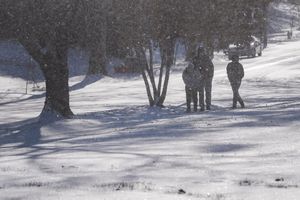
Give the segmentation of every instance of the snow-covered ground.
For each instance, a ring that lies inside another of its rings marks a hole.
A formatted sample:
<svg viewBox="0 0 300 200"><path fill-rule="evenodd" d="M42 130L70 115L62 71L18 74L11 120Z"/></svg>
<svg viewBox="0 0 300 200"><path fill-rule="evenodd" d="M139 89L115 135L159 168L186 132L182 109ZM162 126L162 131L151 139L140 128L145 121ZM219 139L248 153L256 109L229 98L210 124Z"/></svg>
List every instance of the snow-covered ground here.
<svg viewBox="0 0 300 200"><path fill-rule="evenodd" d="M263 56L252 59L241 59L245 69L245 76L240 92L246 103L246 109L230 110L232 95L225 69L228 61L221 53L214 57L215 73L213 85L213 110L209 112L185 114L185 98L184 87L181 76L185 63L179 60L172 72L165 109L148 108L144 85L140 76L130 78L108 78L82 80L83 76L70 78L72 111L77 114L75 119L58 121L49 123L38 123L36 119L43 106L44 96L42 91L30 91L25 95L26 80L0 75L0 199L24 199L28 200L41 199L101 199L114 200L165 199L252 200L295 200L300 198L300 95L299 91L300 79L300 40L272 44L263 52Z"/></svg>

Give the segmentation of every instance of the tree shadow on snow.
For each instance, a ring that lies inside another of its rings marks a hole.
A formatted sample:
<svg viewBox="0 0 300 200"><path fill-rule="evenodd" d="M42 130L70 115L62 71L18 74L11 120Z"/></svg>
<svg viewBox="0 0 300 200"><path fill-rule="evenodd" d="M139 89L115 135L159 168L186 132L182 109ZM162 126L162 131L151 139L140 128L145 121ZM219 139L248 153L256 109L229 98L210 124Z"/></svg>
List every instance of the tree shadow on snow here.
<svg viewBox="0 0 300 200"><path fill-rule="evenodd" d="M70 92L72 91L81 89L91 84L96 82L102 78L99 76L87 76L80 82L70 87ZM37 99L45 97L46 93L44 92L41 94L33 95L26 98L17 98L16 100L12 100L0 103L0 106L2 106L10 104L24 102L30 100ZM1 99L4 99L9 93L9 92L4 92L6 93L0 93L1 97ZM20 94L18 93L11 93L11 91L10 94ZM22 96L26 95L25 92Z"/></svg>
<svg viewBox="0 0 300 200"><path fill-rule="evenodd" d="M170 119L174 119L183 115L184 109L179 110L174 107L170 107L166 109L156 108L149 108L146 106L140 106L136 107L130 107L119 109L84 114L75 116L75 119L84 120L84 119L93 120L98 120L104 124L100 126L102 130L115 129L118 134L106 134L105 136L99 133L99 137L93 133L90 135L95 136L91 139L82 138L82 136L88 136L85 130L80 130L64 127L63 136L57 139L41 140L41 128L55 122L54 120L45 122L40 121L38 117L19 122L3 124L0 125L0 148L11 148L4 146L25 147L32 147L36 148L35 144L43 144L51 142L57 142L62 141L67 143L80 144L89 144L113 141L132 140L132 142L136 142L137 140L141 140L155 138L166 138L164 139L179 137L186 135L181 129L190 125L180 124L155 124L155 120ZM95 125L95 128L100 128L99 125ZM134 129L138 126L141 126L141 128ZM125 134L129 132L132 134Z"/></svg>
<svg viewBox="0 0 300 200"><path fill-rule="evenodd" d="M77 144L99 143L112 142L117 141L121 143L123 141L129 144L146 141L167 141L176 140L184 137L188 137L195 133L194 131L193 122L187 123L183 120L180 120L181 117L199 115L199 113L185 114L185 108L180 105L178 106L171 106L164 108L153 107L153 108L146 106L129 107L121 109L117 109L99 112L88 113L76 116L80 119L96 120L101 122L101 129L106 130L115 130L115 133L109 134L100 134L97 136L90 139L76 139L68 141L68 143ZM170 123L170 120L174 120L174 123Z"/></svg>
<svg viewBox="0 0 300 200"><path fill-rule="evenodd" d="M30 147L29 151L22 154L31 159L37 159L45 155L53 154L59 152L79 151L84 152L93 152L103 154L129 154L135 156L150 156L148 155L134 154L134 152L124 152L124 146L134 146L138 144L149 143L153 143L153 148L158 148L157 143L164 143L186 139L193 139L194 135L221 132L228 128L279 126L285 123L289 123L300 120L300 98L283 97L279 98L270 97L268 98L256 98L252 100L248 98L246 102L251 100L252 104L248 108L244 109L233 110L214 105L212 111L201 113L194 113L186 114L184 104L162 108L143 106L135 106L96 112L81 114L75 116L75 120L79 120L80 124L85 122L85 120L97 122L89 125L84 129L79 129L75 126L64 127L62 134L59 138L52 138L45 140L41 140L41 128L53 122L42 123L36 118L15 123L4 124L0 126L0 149L13 149L9 146L17 144L16 148L21 147ZM212 144L204 147L204 151L211 153L227 153L246 150L255 146L246 144ZM36 144L44 144L56 142L61 144L53 147L48 145L42 146ZM263 106L263 101L272 104L267 107ZM203 126L203 124L212 124L209 126ZM194 127L199 124L197 128Z"/></svg>
<svg viewBox="0 0 300 200"><path fill-rule="evenodd" d="M155 107L143 106L127 107L123 108L104 111L96 112L81 114L76 116L77 119L96 119L102 122L106 122L108 127L106 128L111 128L120 126L121 127L134 127L138 125L142 125L146 123L153 122L159 119L171 119L175 118L180 117L185 114L184 109L180 106L169 106L165 108Z"/></svg>
<svg viewBox="0 0 300 200"><path fill-rule="evenodd" d="M42 121L39 117L35 117L37 118L34 118L18 122L3 124L0 125L0 149L2 148L6 148L5 145L15 145L18 147L31 147L35 145L40 143L41 137L41 129L42 127L50 124L56 121L57 120L52 119L47 121Z"/></svg>
<svg viewBox="0 0 300 200"><path fill-rule="evenodd" d="M234 109L218 107L217 110L207 113L206 119L209 121L220 119L225 119L231 123L224 124L224 128L229 127L250 127L265 127L278 126L285 125L291 123L300 121L300 98L277 98L271 97L269 98L245 98L246 105L246 109Z"/></svg>
<svg viewBox="0 0 300 200"><path fill-rule="evenodd" d="M213 144L206 147L205 148L206 151L210 153L227 153L240 151L255 147L255 145L243 144Z"/></svg>
<svg viewBox="0 0 300 200"><path fill-rule="evenodd" d="M45 97L45 91L44 93L30 96L31 97L23 98L19 98L15 100L11 101L4 102L0 103L0 106L2 106L15 103L25 102L25 101L37 99Z"/></svg>
<svg viewBox="0 0 300 200"><path fill-rule="evenodd" d="M77 83L74 85L70 87L70 91L72 91L82 89L89 85L98 81L103 77L101 76L93 75L95 76L90 75L92 76L85 76L85 77L81 82Z"/></svg>

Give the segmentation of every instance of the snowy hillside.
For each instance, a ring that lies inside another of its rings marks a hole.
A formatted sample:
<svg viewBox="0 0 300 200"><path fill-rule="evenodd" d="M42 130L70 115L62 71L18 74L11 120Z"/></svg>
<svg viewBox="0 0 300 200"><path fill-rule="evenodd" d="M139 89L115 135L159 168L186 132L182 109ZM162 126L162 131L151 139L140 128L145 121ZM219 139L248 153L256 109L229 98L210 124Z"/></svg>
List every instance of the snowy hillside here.
<svg viewBox="0 0 300 200"><path fill-rule="evenodd" d="M75 119L41 123L37 123L35 117L39 115L44 102L44 95L42 91L31 91L25 95L26 81L1 74L0 83L0 199L23 199L27 200L42 199L105 199L110 200L157 199L161 200L168 199L247 200L267 200L300 199L300 137L299 133L300 123L300 96L299 92L300 76L300 40L272 44L263 52L263 56L252 59L241 59L245 69L245 76L240 92L246 103L246 109L230 110L232 94L226 75L225 68L228 62L225 56L221 54L214 56L215 74L213 85L213 110L209 112L185 114L184 86L180 75L186 63L180 60L172 73L165 109L148 108L144 85L140 76L130 79L96 78L82 81L83 77L74 77L70 79L71 91L71 107L77 115Z"/></svg>

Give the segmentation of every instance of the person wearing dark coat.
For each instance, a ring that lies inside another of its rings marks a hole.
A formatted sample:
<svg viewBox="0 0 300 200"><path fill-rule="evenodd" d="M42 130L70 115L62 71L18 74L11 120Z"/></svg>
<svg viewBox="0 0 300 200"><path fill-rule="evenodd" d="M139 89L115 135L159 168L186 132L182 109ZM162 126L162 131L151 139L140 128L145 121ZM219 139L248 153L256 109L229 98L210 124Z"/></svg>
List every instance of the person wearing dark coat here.
<svg viewBox="0 0 300 200"><path fill-rule="evenodd" d="M191 112L191 103L193 100L194 112L198 111L197 110L198 95L198 91L200 91L203 86L201 86L201 74L199 69L195 67L195 66L192 61L191 63L188 64L188 65L183 72L182 77L185 84L186 100L187 110L185 111L190 112ZM204 103L205 102L201 103L201 97L203 102L203 96L202 98L200 94L200 107L202 108Z"/></svg>
<svg viewBox="0 0 300 200"><path fill-rule="evenodd" d="M239 57L238 55L234 55L233 57L232 55L232 62L230 62L227 66L227 75L232 88L233 94L233 103L232 107L233 109L237 108L237 103L238 101L243 109L245 106L243 101L241 97L240 98L239 90L242 80L242 79L244 76L244 71L243 67L241 63L239 63Z"/></svg>
<svg viewBox="0 0 300 200"><path fill-rule="evenodd" d="M197 55L195 58L195 64L200 70L204 80L203 82L204 84L205 97L206 109L209 110L211 109L211 105L212 87L212 82L214 74L214 66L211 60L207 54L206 56L205 50L203 47L199 47L197 51Z"/></svg>

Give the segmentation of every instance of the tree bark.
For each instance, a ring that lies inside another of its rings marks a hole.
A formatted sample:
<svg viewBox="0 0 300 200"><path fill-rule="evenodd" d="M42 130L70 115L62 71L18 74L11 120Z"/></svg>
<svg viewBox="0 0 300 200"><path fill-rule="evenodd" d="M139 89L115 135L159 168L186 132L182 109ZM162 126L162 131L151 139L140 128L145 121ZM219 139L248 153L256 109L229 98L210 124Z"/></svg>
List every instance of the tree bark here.
<svg viewBox="0 0 300 200"><path fill-rule="evenodd" d="M36 62L39 64L45 78L46 86L46 97L44 107L41 114L42 115L49 113L53 113L59 116L67 118L74 116L70 108L69 99L69 89L68 78L69 74L67 61L68 49L67 45L64 45L64 41L60 40L56 41L57 42L52 41L48 46L52 46L52 48L44 49L47 52L44 52L39 43L34 36L32 38L24 37L20 37L19 40L24 47Z"/></svg>
<svg viewBox="0 0 300 200"><path fill-rule="evenodd" d="M143 53L144 62L146 65L146 70L148 73L149 77L152 87L154 99L156 99L158 96L159 95L157 90L156 85L154 73L153 62L153 48L151 44L149 44L149 63L147 62L146 53L141 47L141 49Z"/></svg>
<svg viewBox="0 0 300 200"><path fill-rule="evenodd" d="M154 106L154 100L152 95L150 86L146 72L150 70L149 69L147 70L148 65L147 62L146 55L142 48L143 47L138 47L136 52L138 57L139 65L142 68L141 73L142 71L142 75L146 89L148 99L150 107ZM153 89L153 84L152 87Z"/></svg>
<svg viewBox="0 0 300 200"><path fill-rule="evenodd" d="M49 57L45 57L45 61L41 67L46 80L46 95L45 104L42 113L49 113L47 112L56 113L61 116L67 118L72 116L73 114L70 108L69 101L69 91L68 76L69 76L67 60L67 48L57 48L57 52L52 52L57 54L56 59Z"/></svg>
<svg viewBox="0 0 300 200"><path fill-rule="evenodd" d="M173 65L174 61L174 56L175 46L174 39L171 38L163 43L162 45L161 43L161 48L163 49L161 57L163 58L161 59L165 59L165 61L161 61L166 64L166 70L164 80L163 89L161 94L159 100L156 105L162 107L163 107L163 104L166 98L169 81L171 66ZM163 55L164 54L166 55Z"/></svg>
<svg viewBox="0 0 300 200"><path fill-rule="evenodd" d="M175 53L174 55L175 50L174 39L169 39L166 41L161 42L160 47L161 64L159 78L159 82L157 88L154 75L153 63L152 58L154 52L150 51L150 65L147 61L146 55L142 47L137 48L137 54L139 59L139 63L142 68L142 75L146 88L146 90L150 106L155 106L162 107L167 95L167 91L169 80L171 67L174 63ZM148 76L149 76L150 81L148 80ZM149 48L153 48L150 45ZM152 88L152 93L151 91Z"/></svg>
<svg viewBox="0 0 300 200"><path fill-rule="evenodd" d="M159 97L161 95L162 87L163 74L165 66L165 57L164 59L165 54L161 48L160 47L161 62L159 77L158 86L158 93Z"/></svg>
<svg viewBox="0 0 300 200"><path fill-rule="evenodd" d="M148 81L147 76L144 69L143 71L142 69L142 75L146 88L147 95L149 102L149 104L151 107L154 106L155 103L154 102L153 98L151 94L150 86Z"/></svg>
<svg viewBox="0 0 300 200"><path fill-rule="evenodd" d="M159 99L159 100L156 105L160 107L163 107L163 104L166 98L168 85L169 81L170 73L171 66L167 66L166 69L166 71L164 83L162 93Z"/></svg>

